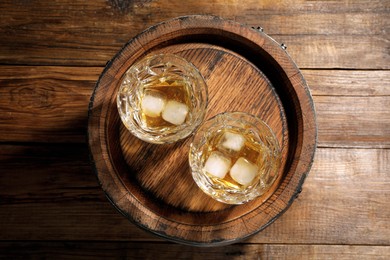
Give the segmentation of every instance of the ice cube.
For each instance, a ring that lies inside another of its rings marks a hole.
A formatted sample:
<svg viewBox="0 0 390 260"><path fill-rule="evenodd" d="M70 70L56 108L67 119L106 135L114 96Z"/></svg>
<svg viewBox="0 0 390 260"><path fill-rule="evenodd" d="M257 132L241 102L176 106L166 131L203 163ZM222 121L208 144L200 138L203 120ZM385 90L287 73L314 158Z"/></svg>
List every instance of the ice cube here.
<svg viewBox="0 0 390 260"><path fill-rule="evenodd" d="M230 176L237 182L243 185L247 185L251 183L256 176L258 171L258 167L254 164L250 162L246 159L242 157L240 157L233 166L230 170Z"/></svg>
<svg viewBox="0 0 390 260"><path fill-rule="evenodd" d="M244 145L245 141L245 139L242 135L230 132L225 132L222 139L221 144L222 147L226 149L232 150L236 152L240 151Z"/></svg>
<svg viewBox="0 0 390 260"><path fill-rule="evenodd" d="M166 101L165 101L164 97L161 96L156 94L146 94L142 99L141 104L141 108L143 113L148 116L152 117L156 117L160 116L160 115L163 110L165 106Z"/></svg>
<svg viewBox="0 0 390 260"><path fill-rule="evenodd" d="M185 120L189 110L188 107L184 104L173 100L169 100L166 104L162 112L162 118L166 121L175 125L179 125L183 124Z"/></svg>
<svg viewBox="0 0 390 260"><path fill-rule="evenodd" d="M212 152L206 162L204 168L205 171L214 176L220 178L224 178L228 171L229 171L231 164L231 160L223 155L222 153L218 152Z"/></svg>

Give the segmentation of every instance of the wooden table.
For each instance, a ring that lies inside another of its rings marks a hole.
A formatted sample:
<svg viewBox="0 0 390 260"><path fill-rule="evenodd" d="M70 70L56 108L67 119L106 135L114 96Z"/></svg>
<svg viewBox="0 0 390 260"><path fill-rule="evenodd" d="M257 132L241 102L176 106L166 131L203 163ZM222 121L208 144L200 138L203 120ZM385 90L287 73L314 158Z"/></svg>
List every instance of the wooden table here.
<svg viewBox="0 0 390 260"><path fill-rule="evenodd" d="M325 1L305 1L301 0L275 1L201 0L193 1L113 0L77 1L18 1L2 0L0 5L0 257L11 258L132 258L267 259L287 258L292 259L390 259L390 89L389 0ZM95 84L107 61L113 57L127 41L146 28L164 20L186 14L213 14L252 26L260 26L277 41L288 46L288 52L300 67L311 89L317 111L318 133L318 147L312 169L303 187L303 191L287 212L269 227L240 244L214 248L197 248L167 242L138 228L118 213L104 196L90 165L86 137L88 103Z"/></svg>

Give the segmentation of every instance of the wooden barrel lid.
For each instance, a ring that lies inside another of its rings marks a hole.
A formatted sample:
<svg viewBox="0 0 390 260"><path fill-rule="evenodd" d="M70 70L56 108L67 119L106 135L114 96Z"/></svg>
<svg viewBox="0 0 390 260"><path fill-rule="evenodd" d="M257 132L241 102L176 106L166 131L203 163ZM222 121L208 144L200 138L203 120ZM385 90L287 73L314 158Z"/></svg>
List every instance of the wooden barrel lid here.
<svg viewBox="0 0 390 260"><path fill-rule="evenodd" d="M101 75L91 98L89 110L88 135L92 161L100 183L108 198L119 211L137 225L169 240L191 245L208 246L223 245L237 242L264 229L284 212L296 197L311 166L316 146L316 126L314 106L309 90L298 68L280 45L265 34L254 29L213 16L186 16L163 22L146 30L131 40L107 65ZM131 135L123 125L120 120L116 104L116 96L123 74L135 62L150 53L174 53L193 63L199 70L205 79L208 86L209 98L206 119L224 111L243 111L256 115L265 121L274 131L282 148L283 159L278 180L264 196L245 204L233 206L220 203L208 197L197 187L192 178L188 162L188 154L191 138L170 145L156 145L143 142Z"/></svg>

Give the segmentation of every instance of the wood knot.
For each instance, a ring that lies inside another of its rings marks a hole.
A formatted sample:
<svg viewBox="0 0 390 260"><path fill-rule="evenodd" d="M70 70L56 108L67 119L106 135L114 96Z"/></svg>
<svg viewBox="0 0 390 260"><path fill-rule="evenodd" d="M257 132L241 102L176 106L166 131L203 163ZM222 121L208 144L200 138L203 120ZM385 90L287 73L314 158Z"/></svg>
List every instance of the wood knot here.
<svg viewBox="0 0 390 260"><path fill-rule="evenodd" d="M11 100L14 102L18 103L19 106L23 108L44 108L50 106L52 102L53 95L53 91L49 89L45 88L42 88L27 86L19 88L18 88L12 91L11 94Z"/></svg>
<svg viewBox="0 0 390 260"><path fill-rule="evenodd" d="M151 0L108 0L109 4L117 11L122 14L125 14L130 12L133 11L134 7L144 7L145 4L151 2Z"/></svg>

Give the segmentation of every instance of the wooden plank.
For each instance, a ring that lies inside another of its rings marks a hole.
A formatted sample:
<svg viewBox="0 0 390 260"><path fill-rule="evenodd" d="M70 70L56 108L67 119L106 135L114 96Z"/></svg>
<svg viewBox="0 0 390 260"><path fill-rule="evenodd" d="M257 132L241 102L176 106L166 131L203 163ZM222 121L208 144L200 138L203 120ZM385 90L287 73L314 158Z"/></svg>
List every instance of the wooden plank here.
<svg viewBox="0 0 390 260"><path fill-rule="evenodd" d="M62 145L29 146L25 145L0 145L0 220L1 240L22 240L28 238L34 240L85 240L125 238L132 240L147 239L156 239L149 234L136 227L114 209L106 198L99 185L96 177L89 162L88 153L86 145Z"/></svg>
<svg viewBox="0 0 390 260"><path fill-rule="evenodd" d="M382 10L377 10L372 12L334 13L328 13L320 11L315 11L313 12L301 10L293 13L289 12L286 13L274 12L269 13L262 10L257 9L251 12L247 17L241 15L235 18L236 21L253 26L262 26L265 32L272 35L343 35L362 35L362 32L367 32L366 35L383 35L384 29L389 26L389 21L382 20L383 18ZM339 26L334 26L335 22L342 25L342 31ZM307 26L308 22L311 26Z"/></svg>
<svg viewBox="0 0 390 260"><path fill-rule="evenodd" d="M161 0L157 1L139 0L129 3L118 1L94 1L88 4L81 0L67 2L63 0L61 1L51 2L47 0L42 0L33 4L26 4L22 2L16 2L9 0L4 0L1 5L7 12L13 15L19 13L26 13L26 10L43 10L62 13L69 10L78 14L82 12L88 13L100 8L104 11L109 10L124 15L125 12L139 11L150 8L167 7L158 15L163 15L170 12L175 7L180 7L184 11L191 11L198 14L202 10L207 13L213 9L222 13L232 15L240 12L233 12L232 8L238 8L237 11L252 10L263 10L267 12L278 13L297 13L295 12L308 13L316 12L325 13L335 13L380 12L385 13L390 9L390 5L387 1L377 0L370 0L338 1L318 0L314 3L309 1L301 0L286 0L277 6L271 1L265 1L259 2L255 0L248 0L244 3L238 0L233 0L228 2L221 0L214 1L214 4L204 0L197 1L189 0L185 6L181 6L180 0L175 0L167 1ZM29 15L40 16L34 12Z"/></svg>
<svg viewBox="0 0 390 260"><path fill-rule="evenodd" d="M0 74L0 126L0 141L35 141L54 142L58 141L65 142L84 142L87 123L87 117L89 100L96 81L103 68L80 68L58 67L2 67Z"/></svg>
<svg viewBox="0 0 390 260"><path fill-rule="evenodd" d="M257 245L249 244L237 244L224 247L208 248L200 248L168 243L154 243L144 244L129 242L34 242L17 241L19 242L0 242L0 249L3 257L11 259L20 258L31 258L38 259L42 258L69 259L97 259L106 258L115 259L119 258L134 259L155 259L158 255L158 259L270 259L341 259L369 259L384 260L390 258L390 246L324 245L286 245L264 244Z"/></svg>
<svg viewBox="0 0 390 260"><path fill-rule="evenodd" d="M318 135L318 145L322 147L365 147L390 148L390 130L389 126L390 120L390 96L357 97L335 96L315 96L314 100L317 113Z"/></svg>
<svg viewBox="0 0 390 260"><path fill-rule="evenodd" d="M121 1L69 2L64 0L55 2L46 0L31 4L24 4L12 1L1 1L0 8L2 12L0 47L0 63L6 64L102 66L113 57L126 42L145 29L157 23L177 16L191 13L214 14L252 26L261 26L278 41L286 43L292 56L301 68L335 68L388 69L390 63L387 49L389 21L387 15L390 8L388 1L375 1L369 4L365 1L349 2L336 1L331 3L322 0L317 3L294 1L285 2L281 5L272 5L270 1L260 2L253 0L243 3L239 1L226 1L211 2L203 0L199 1L187 1L185 5L178 1L135 1L127 3ZM342 25L342 29L338 26L334 26L335 23ZM160 13L157 17L154 13Z"/></svg>
<svg viewBox="0 0 390 260"><path fill-rule="evenodd" d="M281 35L269 35L280 43L285 43L288 47L288 52L297 64L299 68L334 69L332 68L363 69L390 69L390 55L387 49L388 43L388 39L378 36L375 37L362 35L353 36L325 35L293 35L289 36ZM93 45L80 47L76 46L71 47L59 46L62 43L51 43L49 39L45 39L46 44L43 46L38 46L29 42L23 42L12 39L8 41L13 43L7 46L7 42L0 42L3 46L0 50L0 63L4 64L33 65L100 66L104 66L121 48L121 47L135 35L126 34L120 42L121 43L114 46L101 46ZM107 36L98 36L100 37L104 38Z"/></svg>
<svg viewBox="0 0 390 260"><path fill-rule="evenodd" d="M129 32L138 31L157 23L180 15L197 14L207 14L220 16L253 26L260 25L269 28L268 32L280 34L305 34L309 33L322 34L361 34L364 30L369 34L385 34L383 30L390 22L384 19L390 8L390 4L386 1L337 1L331 2L324 0L313 3L301 0L289 0L277 5L269 1L262 1L250 0L242 2L236 0L227 2L222 0L211 2L203 0L198 1L190 0L183 6L179 0L169 1L164 0L156 1L139 0L129 3L117 1L96 1L87 3L82 1L74 1L70 3L65 0L53 2L45 0L30 5L11 1L2 1L1 7L4 11L2 23L16 27L7 26L8 32L12 32L13 27L24 32L36 29L40 26L47 31L49 29L65 28L64 23L78 24L76 18L82 21L83 26L78 26L77 30L85 30L100 24L100 28L110 28L115 25L121 25L116 33L127 27L133 30ZM336 21L344 27L342 32L334 25ZM159 16L150 16L157 11L159 11ZM306 21L313 25L308 28ZM127 25L122 22L129 22L132 26ZM38 22L30 25L31 20ZM95 29L92 33L99 32Z"/></svg>
<svg viewBox="0 0 390 260"><path fill-rule="evenodd" d="M138 228L118 213L105 198L88 163L87 148L83 145L48 145L42 146L14 145L1 145L0 150L0 218L0 240L23 240L27 238L33 240L93 240L158 241L162 240ZM390 239L390 205L388 199L390 195L390 149L337 149L319 148L316 154L313 167L304 184L302 193L287 212L266 229L248 240L248 243L318 244L390 245Z"/></svg>
<svg viewBox="0 0 390 260"><path fill-rule="evenodd" d="M19 66L1 66L0 79L0 141L5 142L13 141L20 142L84 142L87 122L87 114L89 99L102 68L98 67L82 67L78 68L45 66L41 67ZM304 75L313 91L318 123L320 146L367 147L389 147L390 143L390 111L386 108L390 107L390 71L349 71L327 70L303 70Z"/></svg>
<svg viewBox="0 0 390 260"><path fill-rule="evenodd" d="M337 68L342 69L390 69L390 54L387 48L389 39L386 37L361 35L340 35L336 36L332 35L278 35L274 37L278 42L283 42L288 46L287 51L294 60L299 68L329 68L333 69Z"/></svg>
<svg viewBox="0 0 390 260"><path fill-rule="evenodd" d="M302 73L306 80L313 95L316 96L355 96L353 97L362 96L390 96L390 71L371 71L349 70L302 70Z"/></svg>

